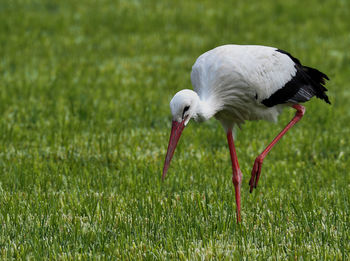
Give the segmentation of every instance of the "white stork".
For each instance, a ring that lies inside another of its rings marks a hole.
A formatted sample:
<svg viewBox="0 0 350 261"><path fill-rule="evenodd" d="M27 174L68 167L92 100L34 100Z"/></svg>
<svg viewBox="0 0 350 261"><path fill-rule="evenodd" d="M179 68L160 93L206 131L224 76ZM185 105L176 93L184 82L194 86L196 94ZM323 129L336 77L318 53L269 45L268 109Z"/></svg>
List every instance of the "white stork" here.
<svg viewBox="0 0 350 261"><path fill-rule="evenodd" d="M191 79L194 90L184 89L175 94L170 103L172 115L172 128L162 175L164 180L177 144L183 130L191 118L197 121L205 121L213 117L221 122L226 132L232 164L233 175L232 179L235 190L235 194L237 209L237 222L241 221L240 210L240 191L242 175L238 162L233 139L232 130L235 125L241 125L247 120L259 120L276 121L283 108L287 106L296 109L296 114L287 125L255 160L250 179L250 192L257 186L263 161L265 157L280 138L295 124L302 118L305 108L300 103L308 101L314 96L324 100L325 102L330 103L326 94L325 79L329 80L327 76L316 69L304 66L298 60L288 53L277 48L253 45L224 45L211 50L201 55L192 67Z"/></svg>

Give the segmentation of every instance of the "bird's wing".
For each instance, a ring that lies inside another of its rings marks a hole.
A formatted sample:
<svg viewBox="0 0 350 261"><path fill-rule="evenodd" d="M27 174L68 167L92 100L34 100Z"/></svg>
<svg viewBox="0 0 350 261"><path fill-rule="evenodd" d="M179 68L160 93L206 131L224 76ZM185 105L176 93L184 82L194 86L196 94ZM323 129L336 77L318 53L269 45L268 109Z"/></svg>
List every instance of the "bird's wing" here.
<svg viewBox="0 0 350 261"><path fill-rule="evenodd" d="M276 51L291 59L294 63L296 71L295 75L280 88L269 97L262 101L263 104L269 107L279 104L288 102L291 103L296 103L305 102L309 100L314 96L324 100L328 103L330 103L328 97L325 92L328 90L324 87L325 81L330 79L325 74L321 72L316 69L302 65L299 60L293 57L293 56L286 52L278 49Z"/></svg>
<svg viewBox="0 0 350 261"><path fill-rule="evenodd" d="M192 69L191 78L194 89L201 98L208 99L216 98L217 101L234 102L238 99L254 99L269 107L279 104L290 102L296 103L306 101L316 94L321 96L321 86L318 92L312 83L312 78L320 80L324 79L323 74L314 69L302 66L298 60L285 52L273 47L258 46L224 45L216 48L205 53L198 58ZM309 76L314 73L314 77ZM309 73L305 72L309 69Z"/></svg>

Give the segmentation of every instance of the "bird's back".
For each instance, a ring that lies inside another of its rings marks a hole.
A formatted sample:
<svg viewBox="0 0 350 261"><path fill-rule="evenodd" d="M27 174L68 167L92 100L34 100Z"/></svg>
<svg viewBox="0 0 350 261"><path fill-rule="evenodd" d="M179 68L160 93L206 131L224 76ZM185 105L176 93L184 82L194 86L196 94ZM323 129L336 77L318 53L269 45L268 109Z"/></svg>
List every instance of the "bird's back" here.
<svg viewBox="0 0 350 261"><path fill-rule="evenodd" d="M294 62L287 56L275 51L276 48L262 46L246 45L224 45L211 50L201 55L192 67L191 79L195 91L204 96L227 91L227 89L242 88L247 90L243 92L254 91L253 96L254 98L256 93L262 99L269 97L273 92L277 91L280 86L290 79L293 74L295 74Z"/></svg>

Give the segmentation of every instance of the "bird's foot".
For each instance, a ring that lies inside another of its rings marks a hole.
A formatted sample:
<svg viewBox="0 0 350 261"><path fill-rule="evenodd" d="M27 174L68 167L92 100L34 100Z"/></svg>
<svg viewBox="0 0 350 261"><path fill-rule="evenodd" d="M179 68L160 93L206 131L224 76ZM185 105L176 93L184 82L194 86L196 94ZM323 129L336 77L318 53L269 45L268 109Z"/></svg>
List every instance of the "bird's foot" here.
<svg viewBox="0 0 350 261"><path fill-rule="evenodd" d="M263 160L259 155L255 160L251 175L251 178L249 182L250 188L250 193L252 193L253 189L257 187L257 186L261 171Z"/></svg>

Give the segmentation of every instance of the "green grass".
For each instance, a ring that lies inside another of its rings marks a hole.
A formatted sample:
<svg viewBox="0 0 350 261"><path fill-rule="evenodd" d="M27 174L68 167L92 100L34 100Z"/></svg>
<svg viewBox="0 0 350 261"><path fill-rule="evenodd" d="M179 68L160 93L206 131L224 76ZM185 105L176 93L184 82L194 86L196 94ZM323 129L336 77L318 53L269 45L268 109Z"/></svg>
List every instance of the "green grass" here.
<svg viewBox="0 0 350 261"><path fill-rule="evenodd" d="M350 256L350 174L350 104L350 51L350 1L234 1L128 1L69 1L4 1L0 1L0 258L5 259L116 259L261 259L349 260ZM166 151L171 122L169 101L176 91L190 87L190 69L196 58L205 51L225 43L272 45L289 51L307 65L319 68L331 77L328 87L332 107L317 99L308 102L306 116L286 135L265 160L258 189L249 195L248 183L254 159L295 113L286 109L277 124L262 122L248 122L236 134L236 147L243 175L242 200L242 225L236 225L234 197L229 156L224 132L218 121L212 120L204 124L190 123L184 132L165 181L161 183L161 170Z"/></svg>

